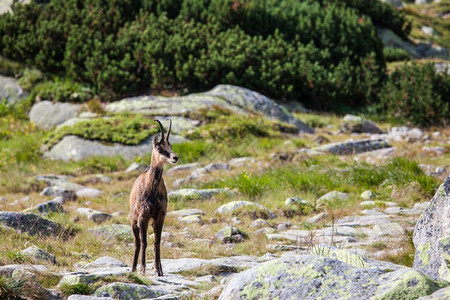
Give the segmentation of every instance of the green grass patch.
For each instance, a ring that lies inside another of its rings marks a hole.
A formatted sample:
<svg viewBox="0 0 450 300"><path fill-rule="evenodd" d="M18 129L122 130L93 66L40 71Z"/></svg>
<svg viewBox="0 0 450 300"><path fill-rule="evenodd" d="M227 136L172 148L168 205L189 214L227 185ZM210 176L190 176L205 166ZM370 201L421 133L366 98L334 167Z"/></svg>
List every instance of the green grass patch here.
<svg viewBox="0 0 450 300"><path fill-rule="evenodd" d="M88 295L94 292L95 289L90 285L84 282L79 282L81 283L73 284L62 284L59 288L64 295L68 296L74 294Z"/></svg>
<svg viewBox="0 0 450 300"><path fill-rule="evenodd" d="M159 128L155 122L141 115L116 115L108 118L100 118L79 122L71 126L66 126L56 129L48 135L44 144L45 148L49 149L65 136L68 135L75 135L86 139L114 143L116 142L128 145L136 145L142 142L149 137L149 136L158 132Z"/></svg>
<svg viewBox="0 0 450 300"><path fill-rule="evenodd" d="M7 278L3 276L0 275L0 299L12 300L15 299L26 299L26 291L25 287L26 281L25 279L17 279Z"/></svg>
<svg viewBox="0 0 450 300"><path fill-rule="evenodd" d="M400 48L386 47L383 50L384 55L387 62L400 61L409 60L412 58L411 57L406 50Z"/></svg>

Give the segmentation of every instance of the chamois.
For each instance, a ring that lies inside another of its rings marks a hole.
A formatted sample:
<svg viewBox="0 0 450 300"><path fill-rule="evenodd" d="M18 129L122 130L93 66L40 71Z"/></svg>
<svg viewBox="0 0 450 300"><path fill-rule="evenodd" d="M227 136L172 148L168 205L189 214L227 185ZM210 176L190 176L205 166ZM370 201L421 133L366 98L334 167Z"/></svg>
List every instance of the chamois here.
<svg viewBox="0 0 450 300"><path fill-rule="evenodd" d="M159 140L157 133L153 138L153 149L151 159L150 167L135 180L130 195L130 212L129 216L134 236L135 244L135 249L132 267L132 272L136 272L137 263L139 256L141 250L141 260L140 273L145 276L146 266L146 261L145 257L147 245L147 234L148 224L152 225L155 237L154 244L154 267L155 271L158 276L163 276L163 273L160 258L160 246L162 229L167 209L167 193L164 181L162 177L163 169L165 163L176 164L179 156L172 151L172 146L169 141L172 123L172 119L169 119L170 123L166 138L164 138L164 130L160 120L154 120L159 123L161 134Z"/></svg>

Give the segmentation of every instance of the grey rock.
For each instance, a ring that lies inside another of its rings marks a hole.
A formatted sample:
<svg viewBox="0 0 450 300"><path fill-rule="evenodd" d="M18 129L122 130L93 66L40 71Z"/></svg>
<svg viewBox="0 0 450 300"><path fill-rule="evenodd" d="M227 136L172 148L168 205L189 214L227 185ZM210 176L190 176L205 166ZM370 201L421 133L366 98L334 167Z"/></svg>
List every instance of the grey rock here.
<svg viewBox="0 0 450 300"><path fill-rule="evenodd" d="M240 157L238 158L234 158L232 159L227 163L231 166L236 167L244 167L256 162L256 159L251 157Z"/></svg>
<svg viewBox="0 0 450 300"><path fill-rule="evenodd" d="M331 201L331 202L337 200L346 200L349 198L349 194L337 191L332 191L320 197L317 201L319 203L325 203Z"/></svg>
<svg viewBox="0 0 450 300"><path fill-rule="evenodd" d="M390 223L390 219L388 216L384 215L380 215L378 216L350 216L339 219L336 222L337 225L342 226L362 226L377 225L386 223Z"/></svg>
<svg viewBox="0 0 450 300"><path fill-rule="evenodd" d="M94 293L95 296L101 296L107 294L111 297L115 299L124 300L129 300L149 298L156 298L165 294L167 294L167 292L157 287L144 285L127 283L119 282L115 282L99 287Z"/></svg>
<svg viewBox="0 0 450 300"><path fill-rule="evenodd" d="M297 197L291 197L287 199L286 200L284 205L286 206L293 205L306 206L310 206L311 204L307 201L301 198Z"/></svg>
<svg viewBox="0 0 450 300"><path fill-rule="evenodd" d="M29 113L30 121L35 124L39 127L45 129L52 129L58 125L63 123L68 120L75 117L78 113L81 107L80 105L75 105L75 104L56 102L58 103L53 103L49 101L41 101L34 104Z"/></svg>
<svg viewBox="0 0 450 300"><path fill-rule="evenodd" d="M15 79L10 77L5 77L0 75L0 99L6 99L7 103L11 105L15 104L19 102L27 96L27 93L23 91L18 82L19 81ZM0 13L1 15L2 8L2 4L0 4Z"/></svg>
<svg viewBox="0 0 450 300"><path fill-rule="evenodd" d="M20 250L20 254L29 258L34 262L36 263L45 262L49 262L53 264L57 264L57 262L55 256L40 248L34 245L32 246L27 248L21 251Z"/></svg>
<svg viewBox="0 0 450 300"><path fill-rule="evenodd" d="M229 164L219 163L211 163L201 168L195 169L191 174L192 177L195 178L202 176L203 176L214 171L225 170L230 170L231 168Z"/></svg>
<svg viewBox="0 0 450 300"><path fill-rule="evenodd" d="M179 217L183 217L195 215L203 215L205 214L204 211L203 211L199 209L181 209L183 210L172 211L167 213L167 215L173 215Z"/></svg>
<svg viewBox="0 0 450 300"><path fill-rule="evenodd" d="M76 199L77 195L74 190L69 189L57 186L50 186L50 187L43 188L45 189L41 192L41 195L46 196L53 196L51 197L59 196L63 198L63 201L72 201Z"/></svg>
<svg viewBox="0 0 450 300"><path fill-rule="evenodd" d="M69 160L79 161L92 156L114 156L118 155L128 160L150 153L152 148L152 137L148 138L141 143L133 146L116 143L109 145L96 141L87 140L77 136L71 135L67 135L48 151L44 153L44 157L55 160L71 161ZM181 136L171 135L171 143L174 144L184 142L187 140Z"/></svg>
<svg viewBox="0 0 450 300"><path fill-rule="evenodd" d="M341 143L334 143L328 144L313 148L309 151L321 152L325 152L338 155L349 155L367 152L382 149L391 147L386 141L381 139L376 140L372 140L368 139L370 140L365 140L353 141Z"/></svg>
<svg viewBox="0 0 450 300"><path fill-rule="evenodd" d="M140 173L141 173L145 172L148 168L150 166L146 165L147 164L133 162L126 170L125 172L127 173L136 171Z"/></svg>
<svg viewBox="0 0 450 300"><path fill-rule="evenodd" d="M227 195L233 194L233 192L227 189L218 188L210 189L196 189L190 188L192 189L182 189L173 191L169 193L168 194L168 198L173 201L182 200L208 200L218 194L229 194Z"/></svg>
<svg viewBox="0 0 450 300"><path fill-rule="evenodd" d="M88 208L78 208L77 211L77 213L88 218L90 220L96 223L101 223L106 221L112 218L112 215L107 213L95 210Z"/></svg>
<svg viewBox="0 0 450 300"><path fill-rule="evenodd" d="M354 115L346 115L343 120L344 121L340 126L341 131L351 133L362 133L379 134L383 133L381 129L377 127L377 125L373 122Z"/></svg>
<svg viewBox="0 0 450 300"><path fill-rule="evenodd" d="M375 198L375 194L371 191L369 190L365 190L367 191L362 192L360 196L363 200L369 200Z"/></svg>
<svg viewBox="0 0 450 300"><path fill-rule="evenodd" d="M251 267L257 264L256 258L247 256L234 256L230 257L226 257L208 260L206 259L191 258L169 259L161 259L163 270L167 273L175 273L188 272L193 273L197 270L203 270L213 267L217 269L221 272L229 272L234 273L238 272L242 268L246 268ZM148 270L154 267L148 263L147 268Z"/></svg>
<svg viewBox="0 0 450 300"><path fill-rule="evenodd" d="M39 214L58 213L65 213L65 210L61 203L52 200L38 205L34 207L30 208L27 209L22 212L26 213L35 213Z"/></svg>
<svg viewBox="0 0 450 300"><path fill-rule="evenodd" d="M219 298L220 300L233 299L353 299L395 299L397 295L408 295L411 299L429 294L440 288L449 284L443 281L434 281L421 273L411 269L403 268L396 271L388 271L377 268L359 268L335 259L309 255L291 255L263 263L231 277Z"/></svg>
<svg viewBox="0 0 450 300"><path fill-rule="evenodd" d="M415 58L419 58L422 56L417 50L415 45L408 41L406 41L401 38L397 35L391 30L386 28L378 28L377 32L384 45L389 47L398 48L404 49L410 55Z"/></svg>
<svg viewBox="0 0 450 300"><path fill-rule="evenodd" d="M266 227L270 227L269 221L268 223L266 220L262 219L257 219L253 221L249 226L251 228L257 228Z"/></svg>
<svg viewBox="0 0 450 300"><path fill-rule="evenodd" d="M384 213L389 214L404 214L405 209L402 207L392 206L394 207L389 207L384 210Z"/></svg>
<svg viewBox="0 0 450 300"><path fill-rule="evenodd" d="M432 27L428 26L422 26L421 28L421 32L425 34L425 35L434 36L432 37L437 37L438 35L436 31Z"/></svg>
<svg viewBox="0 0 450 300"><path fill-rule="evenodd" d="M0 224L10 227L18 231L25 232L29 233L30 235L47 236L58 236L64 232L64 228L59 224L43 218L37 215L33 214L27 214L23 213L13 212L0 211Z"/></svg>
<svg viewBox="0 0 450 300"><path fill-rule="evenodd" d="M113 257L105 256L100 258L99 258L92 262L84 266L86 268L90 268L109 267L127 267L127 265L121 261Z"/></svg>
<svg viewBox="0 0 450 300"><path fill-rule="evenodd" d="M376 204L376 202L372 200L369 200L365 201L360 202L360 204L358 205L363 206L375 206Z"/></svg>
<svg viewBox="0 0 450 300"><path fill-rule="evenodd" d="M423 272L434 278L439 278L450 281L450 206L450 175L439 188L427 207L417 222L414 231L413 240L416 250L413 267L418 270Z"/></svg>
<svg viewBox="0 0 450 300"><path fill-rule="evenodd" d="M78 190L76 193L79 198L97 198L103 194L103 192L97 189L93 188L83 188L85 189Z"/></svg>
<svg viewBox="0 0 450 300"><path fill-rule="evenodd" d="M131 242L135 239L134 238L131 226L127 225L115 224L110 224L112 225L107 225L105 226L92 228L88 229L89 232L94 235L98 236L107 240L113 239L122 240L126 241Z"/></svg>
<svg viewBox="0 0 450 300"><path fill-rule="evenodd" d="M447 287L442 289L437 290L437 291L430 295L419 298L419 300L437 300L450 299L450 286Z"/></svg>
<svg viewBox="0 0 450 300"><path fill-rule="evenodd" d="M69 190L77 191L81 189L84 189L85 187L79 184L73 183L69 181L69 177L67 176L49 174L51 175L40 175L36 177L36 180L40 182L45 182L49 187L53 187L54 186Z"/></svg>
<svg viewBox="0 0 450 300"><path fill-rule="evenodd" d="M180 222L188 224L196 223L198 224L202 224L204 223L200 215L191 215L187 216L181 217L179 219Z"/></svg>
<svg viewBox="0 0 450 300"><path fill-rule="evenodd" d="M390 223L382 223L375 225L374 225L373 229L376 233L378 235L382 236L386 235L393 236L401 236L405 234L405 231L402 226L401 226L397 223L392 222Z"/></svg>
<svg viewBox="0 0 450 300"><path fill-rule="evenodd" d="M309 218L304 222L309 223L313 224L318 222L324 219L328 216L326 212L322 212L318 214L310 218Z"/></svg>
<svg viewBox="0 0 450 300"><path fill-rule="evenodd" d="M366 209L361 212L361 213L365 215L370 215L374 216L376 215L380 215L384 216L385 214L377 210Z"/></svg>
<svg viewBox="0 0 450 300"><path fill-rule="evenodd" d="M195 162L197 163L193 163L178 165L173 167L166 171L166 174L174 174L179 172L188 171L195 169L201 166L200 163Z"/></svg>
<svg viewBox="0 0 450 300"><path fill-rule="evenodd" d="M218 232L215 236L216 239L220 242L225 244L226 243L238 243L243 241L248 238L247 234L241 231L237 228L229 225L227 225Z"/></svg>
<svg viewBox="0 0 450 300"><path fill-rule="evenodd" d="M127 98L107 105L106 110L112 112L130 112L147 114L155 116L160 115L168 116L173 115L185 115L203 109L209 109L213 106L219 107L230 110L240 114L245 114L249 112L259 113L269 118L278 120L295 125L301 131L311 133L315 131L309 127L292 115L284 108L268 98L256 92L244 88L228 85L219 85L210 91L203 93L177 97L143 96L139 97Z"/></svg>
<svg viewBox="0 0 450 300"><path fill-rule="evenodd" d="M232 201L221 206L215 210L216 215L217 214L231 214L236 212L245 207L249 209L253 209L255 211L259 211L264 214L265 214L270 218L274 218L277 216L276 215L260 204L248 201Z"/></svg>

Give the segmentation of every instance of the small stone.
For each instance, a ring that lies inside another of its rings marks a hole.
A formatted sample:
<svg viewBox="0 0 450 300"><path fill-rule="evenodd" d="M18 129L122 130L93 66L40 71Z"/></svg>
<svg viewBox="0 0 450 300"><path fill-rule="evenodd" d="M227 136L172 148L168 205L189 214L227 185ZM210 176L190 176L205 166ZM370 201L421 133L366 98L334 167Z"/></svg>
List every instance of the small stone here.
<svg viewBox="0 0 450 300"><path fill-rule="evenodd" d="M195 279L196 282L202 282L213 283L215 281L215 277L212 275L205 275L207 276L202 276Z"/></svg>
<svg viewBox="0 0 450 300"><path fill-rule="evenodd" d="M381 223L374 226L373 229L377 234L382 236L385 235L395 236L399 236L403 235L405 231L404 230L398 223L391 223L385 224Z"/></svg>
<svg viewBox="0 0 450 300"><path fill-rule="evenodd" d="M65 209L64 208L59 202L53 201L49 201L44 203L43 203L31 208L26 209L24 212L33 213L43 214L54 213L65 213Z"/></svg>
<svg viewBox="0 0 450 300"><path fill-rule="evenodd" d="M109 267L127 267L127 265L121 261L113 257L107 256L103 256L105 257L101 257L92 262L85 265L84 267L86 268L90 268Z"/></svg>
<svg viewBox="0 0 450 300"><path fill-rule="evenodd" d="M310 218L305 221L307 223L313 224L318 222L326 218L329 215L326 212L322 212Z"/></svg>
<svg viewBox="0 0 450 300"><path fill-rule="evenodd" d="M66 189L61 187L55 186L50 186L52 187L47 187L42 191L40 195L47 196L54 196L52 197L58 196L62 197L64 201L72 201L76 199L77 195L74 190Z"/></svg>
<svg viewBox="0 0 450 300"><path fill-rule="evenodd" d="M362 193L361 192L361 197L363 200L367 200L375 198L375 195L372 191L368 190L367 190Z"/></svg>
<svg viewBox="0 0 450 300"><path fill-rule="evenodd" d="M85 188L76 192L77 196L81 198L97 198L103 194L103 192L97 189L93 188Z"/></svg>
<svg viewBox="0 0 450 300"><path fill-rule="evenodd" d="M112 215L111 215L107 213L95 210L88 208L78 208L77 211L80 215L85 216L90 220L96 223L101 223L108 220L112 218Z"/></svg>
<svg viewBox="0 0 450 300"><path fill-rule="evenodd" d="M231 214L237 212L246 207L251 209L255 215L257 214L261 215L260 218L266 217L269 218L274 218L277 216L276 215L263 206L259 204L253 202L247 201L233 201L223 205L216 209L215 213L218 214Z"/></svg>
<svg viewBox="0 0 450 300"><path fill-rule="evenodd" d="M332 191L324 195L317 200L317 202L322 203L329 201L338 200L347 200L349 197L350 196L346 193L336 191Z"/></svg>
<svg viewBox="0 0 450 300"><path fill-rule="evenodd" d="M205 215L204 211L203 211L199 209L181 209L183 210L172 211L167 213L167 215L172 215L180 217L182 217L194 215Z"/></svg>
<svg viewBox="0 0 450 300"><path fill-rule="evenodd" d="M222 243L238 243L249 237L246 234L235 227L228 225L221 229L215 236L215 238Z"/></svg>
<svg viewBox="0 0 450 300"><path fill-rule="evenodd" d="M20 250L20 254L29 258L34 262L37 263L45 262L49 262L53 264L57 264L57 262L55 256L40 248L34 245L30 247L21 251Z"/></svg>
<svg viewBox="0 0 450 300"><path fill-rule="evenodd" d="M257 219L255 220L251 223L249 227L251 228L266 227L270 227L269 221L268 223L266 220L262 219Z"/></svg>
<svg viewBox="0 0 450 300"><path fill-rule="evenodd" d="M189 216L180 217L179 220L180 222L188 224L195 223L199 224L203 224L203 223L202 219L200 215L187 215Z"/></svg>
<svg viewBox="0 0 450 300"><path fill-rule="evenodd" d="M285 200L285 206L294 205L292 204L303 206L310 206L311 204L307 201L301 198L297 197L292 197Z"/></svg>

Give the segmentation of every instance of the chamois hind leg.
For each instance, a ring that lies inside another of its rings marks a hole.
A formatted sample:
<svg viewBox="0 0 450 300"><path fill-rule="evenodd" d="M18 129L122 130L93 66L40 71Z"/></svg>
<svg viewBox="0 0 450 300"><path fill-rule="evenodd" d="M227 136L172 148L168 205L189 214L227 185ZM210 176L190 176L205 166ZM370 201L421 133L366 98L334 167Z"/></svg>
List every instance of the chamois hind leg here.
<svg viewBox="0 0 450 300"><path fill-rule="evenodd" d="M148 221L148 220L139 219L139 228L141 247L141 260L140 273L145 276L146 268L146 261L145 256L146 258L147 239Z"/></svg>
<svg viewBox="0 0 450 300"><path fill-rule="evenodd" d="M132 228L134 236L134 246L135 250L134 255L132 267L132 272L135 272L136 270L139 254L141 246L139 231L139 226L138 228L137 222L132 222Z"/></svg>
<svg viewBox="0 0 450 300"><path fill-rule="evenodd" d="M154 233L155 237L154 244L154 269L157 275L159 276L163 276L163 274L160 256L160 248L162 231L164 220L164 215L163 217L158 219L153 225Z"/></svg>

